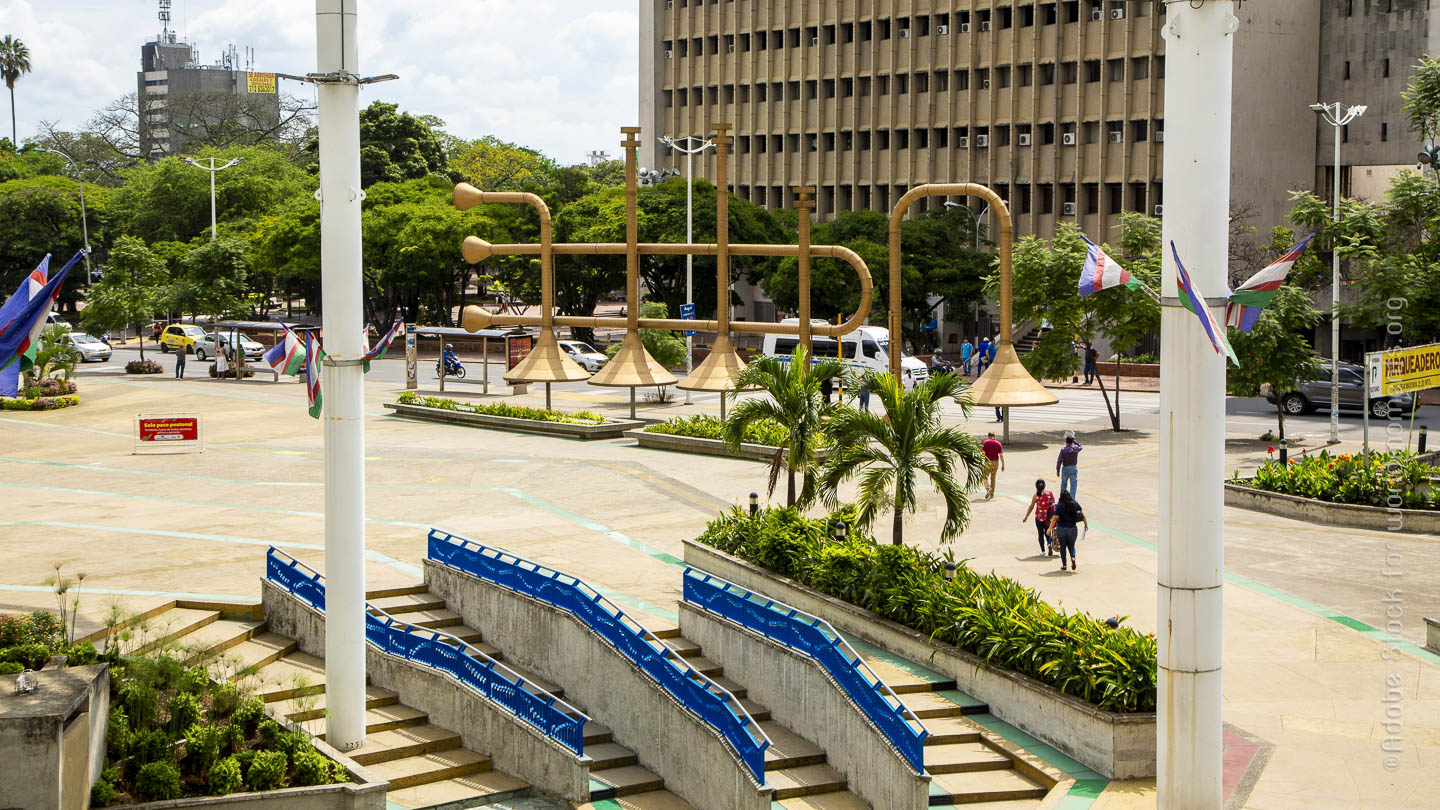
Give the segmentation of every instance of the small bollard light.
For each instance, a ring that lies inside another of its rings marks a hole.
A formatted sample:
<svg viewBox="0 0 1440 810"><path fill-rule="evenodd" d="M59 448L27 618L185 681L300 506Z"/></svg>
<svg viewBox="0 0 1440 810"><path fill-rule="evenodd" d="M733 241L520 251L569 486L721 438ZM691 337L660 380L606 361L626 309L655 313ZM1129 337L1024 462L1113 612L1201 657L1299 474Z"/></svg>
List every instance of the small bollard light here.
<svg viewBox="0 0 1440 810"><path fill-rule="evenodd" d="M1422 455L1426 453L1428 428L1426 425L1421 425L1419 429L1418 449L1418 453Z"/></svg>
<svg viewBox="0 0 1440 810"><path fill-rule="evenodd" d="M954 561L946 561L944 569L944 579L947 585L954 582L958 566Z"/></svg>
<svg viewBox="0 0 1440 810"><path fill-rule="evenodd" d="M1285 438L1280 439L1278 444L1279 452L1279 460L1282 465L1288 465L1288 442Z"/></svg>
<svg viewBox="0 0 1440 810"><path fill-rule="evenodd" d="M749 512L751 516L755 516L758 512L759 504L759 497L757 492L751 492L749 496Z"/></svg>
<svg viewBox="0 0 1440 810"><path fill-rule="evenodd" d="M844 542L847 534L847 527L844 521L837 521L833 530L834 538L837 542Z"/></svg>

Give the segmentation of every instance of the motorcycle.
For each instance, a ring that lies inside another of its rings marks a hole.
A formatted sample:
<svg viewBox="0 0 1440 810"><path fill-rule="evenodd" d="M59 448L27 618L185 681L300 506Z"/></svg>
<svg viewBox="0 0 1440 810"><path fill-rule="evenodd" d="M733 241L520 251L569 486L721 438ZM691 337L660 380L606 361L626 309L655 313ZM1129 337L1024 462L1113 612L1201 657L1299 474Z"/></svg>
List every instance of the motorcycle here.
<svg viewBox="0 0 1440 810"><path fill-rule="evenodd" d="M462 379L466 377L466 368L453 356L448 355L437 360L436 368L437 376L443 376L454 377Z"/></svg>

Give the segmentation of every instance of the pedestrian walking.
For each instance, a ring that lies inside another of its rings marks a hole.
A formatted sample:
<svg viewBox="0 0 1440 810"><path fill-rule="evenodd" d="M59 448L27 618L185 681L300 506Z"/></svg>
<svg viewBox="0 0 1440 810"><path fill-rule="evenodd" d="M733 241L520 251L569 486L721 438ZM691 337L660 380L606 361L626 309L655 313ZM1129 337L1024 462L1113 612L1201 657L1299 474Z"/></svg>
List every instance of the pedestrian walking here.
<svg viewBox="0 0 1440 810"><path fill-rule="evenodd" d="M1035 483L1036 491L1021 522L1028 520L1033 510L1036 530L1041 553L1049 557L1053 555L1048 539L1050 518L1053 513L1055 503L1054 494L1046 488L1046 483L1044 479L1037 479Z"/></svg>
<svg viewBox="0 0 1440 810"><path fill-rule="evenodd" d="M978 348L976 362L977 360L977 376L983 375L985 369L988 364L990 354L990 343L988 338L982 338Z"/></svg>
<svg viewBox="0 0 1440 810"><path fill-rule="evenodd" d="M1078 525L1083 524L1088 534L1088 521L1084 515L1082 506L1067 492L1062 490L1057 504L1051 517L1050 525L1056 536L1061 558L1061 570L1066 569L1066 558L1068 553L1070 570L1076 570L1076 544L1078 532Z"/></svg>
<svg viewBox="0 0 1440 810"><path fill-rule="evenodd" d="M1072 498L1076 497L1078 490L1078 455L1083 449L1082 445L1076 440L1073 431L1067 431L1065 437L1065 443L1057 455L1056 470L1057 474L1060 478L1060 489L1062 493L1068 493Z"/></svg>
<svg viewBox="0 0 1440 810"><path fill-rule="evenodd" d="M176 348L175 375L175 379L183 379L186 365L187 353L186 347L177 344Z"/></svg>
<svg viewBox="0 0 1440 810"><path fill-rule="evenodd" d="M1099 352L1093 345L1086 349L1084 363L1085 385L1090 385L1098 376L1097 366Z"/></svg>
<svg viewBox="0 0 1440 810"><path fill-rule="evenodd" d="M984 476L987 490L986 498L991 500L994 496L997 480L997 471L1004 471L1004 452L1002 443L996 438L994 432L989 432L986 441L982 443L982 450L987 458L984 469Z"/></svg>
<svg viewBox="0 0 1440 810"><path fill-rule="evenodd" d="M974 345L968 339L960 346L961 366L963 373L967 376L971 376L972 366L972 362L975 351Z"/></svg>
<svg viewBox="0 0 1440 810"><path fill-rule="evenodd" d="M858 399L860 409L869 412L870 394L868 390L862 388L859 392Z"/></svg>
<svg viewBox="0 0 1440 810"><path fill-rule="evenodd" d="M821 381L820 389L826 405L830 405L833 389L833 382L829 377Z"/></svg>

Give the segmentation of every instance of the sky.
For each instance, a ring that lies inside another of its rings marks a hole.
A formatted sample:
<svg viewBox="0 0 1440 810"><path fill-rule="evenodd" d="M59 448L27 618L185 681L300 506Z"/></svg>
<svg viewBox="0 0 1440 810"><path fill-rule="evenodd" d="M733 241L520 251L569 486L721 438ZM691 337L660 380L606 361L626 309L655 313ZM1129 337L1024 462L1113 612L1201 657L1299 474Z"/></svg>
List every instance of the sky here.
<svg viewBox="0 0 1440 810"><path fill-rule="evenodd" d="M539 149L565 165L583 162L592 149L619 155L620 126L638 125L638 10L632 0L363 0L359 4L359 56L362 75L399 74L400 80L361 88L362 107L377 99L399 104L402 110L443 118L447 132L470 140L487 134ZM135 89L141 46L160 33L157 0L0 0L0 35L18 36L30 49L32 72L17 81L15 102L21 141L35 134L42 119L71 130L82 127L95 110ZM172 29L198 47L202 64L214 63L229 44L256 51L255 71L303 74L315 70L314 4L305 0L172 0ZM309 86L282 81L281 91L314 98ZM10 135L8 119L0 133Z"/></svg>

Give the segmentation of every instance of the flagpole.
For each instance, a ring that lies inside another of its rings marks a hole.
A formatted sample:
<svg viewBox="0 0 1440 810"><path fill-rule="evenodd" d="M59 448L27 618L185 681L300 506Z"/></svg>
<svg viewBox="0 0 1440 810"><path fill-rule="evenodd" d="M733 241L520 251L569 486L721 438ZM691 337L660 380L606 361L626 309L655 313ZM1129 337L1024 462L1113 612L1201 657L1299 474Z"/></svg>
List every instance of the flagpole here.
<svg viewBox="0 0 1440 810"><path fill-rule="evenodd" d="M1162 227L1161 422L1159 545L1157 557L1158 651L1157 799L1160 810L1218 810L1222 805L1222 619L1225 354L1216 351L1199 319L1178 304L1177 265L1171 242L1182 255L1196 290L1216 294L1226 289L1231 129L1233 33L1238 26L1231 0L1165 0L1167 130L1180 134L1166 143L1163 171L1167 193Z"/></svg>
<svg viewBox="0 0 1440 810"><path fill-rule="evenodd" d="M324 504L326 600L325 658L327 743L343 751L358 748L365 738L365 464L363 420L361 233L361 199L356 22L358 0L316 0L317 74L314 78L318 94L321 221L321 256L324 350L307 359L323 370Z"/></svg>

